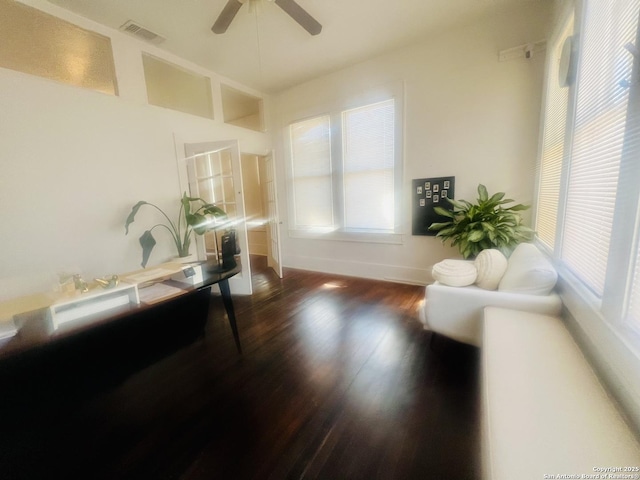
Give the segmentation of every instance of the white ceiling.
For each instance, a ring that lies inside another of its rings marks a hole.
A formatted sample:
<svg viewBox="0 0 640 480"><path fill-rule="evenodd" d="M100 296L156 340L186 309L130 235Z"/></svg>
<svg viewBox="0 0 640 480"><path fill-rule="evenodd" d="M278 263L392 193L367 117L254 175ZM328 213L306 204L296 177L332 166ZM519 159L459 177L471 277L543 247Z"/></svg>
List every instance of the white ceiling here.
<svg viewBox="0 0 640 480"><path fill-rule="evenodd" d="M323 25L322 33L312 37L273 2L261 0L251 13L248 2L241 8L225 34L219 35L213 34L210 28L228 0L48 0L55 4L98 22L117 29L129 19L166 38L160 47L213 71L263 92L273 93L312 78L370 58L385 52L417 41L429 35L456 25L472 21L475 17L528 2L539 2L552 0L298 0L299 4Z"/></svg>

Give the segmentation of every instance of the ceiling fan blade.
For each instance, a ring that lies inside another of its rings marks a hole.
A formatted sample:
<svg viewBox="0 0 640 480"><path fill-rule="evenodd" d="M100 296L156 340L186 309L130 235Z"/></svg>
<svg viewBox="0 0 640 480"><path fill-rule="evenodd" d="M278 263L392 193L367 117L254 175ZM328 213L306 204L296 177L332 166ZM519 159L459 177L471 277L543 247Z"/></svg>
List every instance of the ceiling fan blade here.
<svg viewBox="0 0 640 480"><path fill-rule="evenodd" d="M316 35L320 33L322 29L322 25L316 20L294 0L275 0L275 3L292 18L312 35Z"/></svg>
<svg viewBox="0 0 640 480"><path fill-rule="evenodd" d="M214 33L219 34L225 33L238 11L246 0L229 0L225 6L215 22L211 29Z"/></svg>

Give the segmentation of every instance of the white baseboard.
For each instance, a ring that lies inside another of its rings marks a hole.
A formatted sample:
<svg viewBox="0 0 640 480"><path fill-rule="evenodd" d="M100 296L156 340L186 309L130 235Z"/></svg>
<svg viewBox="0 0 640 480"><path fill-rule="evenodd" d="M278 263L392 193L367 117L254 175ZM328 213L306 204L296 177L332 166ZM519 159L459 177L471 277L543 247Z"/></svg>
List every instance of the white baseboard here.
<svg viewBox="0 0 640 480"><path fill-rule="evenodd" d="M350 261L305 256L287 255L283 263L285 267L340 275L374 279L399 283L405 283L419 285L426 285L433 282L431 274L431 268L417 268L378 263Z"/></svg>

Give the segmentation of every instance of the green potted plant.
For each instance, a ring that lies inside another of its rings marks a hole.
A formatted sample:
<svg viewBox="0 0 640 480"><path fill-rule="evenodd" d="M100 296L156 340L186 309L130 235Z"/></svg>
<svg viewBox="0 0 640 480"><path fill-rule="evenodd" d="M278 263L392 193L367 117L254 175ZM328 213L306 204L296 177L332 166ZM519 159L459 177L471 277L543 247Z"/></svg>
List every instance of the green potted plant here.
<svg viewBox="0 0 640 480"><path fill-rule="evenodd" d="M141 267L145 268L156 241L152 233L155 228L162 227L169 231L177 249L178 257L188 257L193 232L202 235L219 221L228 219L226 213L216 205L208 203L201 198L189 197L185 192L182 197L177 222L174 223L164 211L154 204L144 201L140 201L134 205L125 223L125 234L128 234L130 224L134 222L135 217L141 207L147 205L156 209L166 218L167 222L154 225L140 236L139 241L143 251Z"/></svg>
<svg viewBox="0 0 640 480"><path fill-rule="evenodd" d="M449 239L452 246L457 246L464 259L475 257L483 249L496 248L508 255L517 244L531 239L534 231L528 227L522 224L522 218L518 212L528 209L529 206L518 204L508 207L504 205L515 201L510 199L504 199L505 193L499 192L490 197L485 186L481 184L478 187L478 196L477 203L473 204L465 200L458 201L447 198L453 207L452 211L439 207L434 207L436 213L451 220L432 224L428 230L437 231L436 236L441 238L444 244Z"/></svg>

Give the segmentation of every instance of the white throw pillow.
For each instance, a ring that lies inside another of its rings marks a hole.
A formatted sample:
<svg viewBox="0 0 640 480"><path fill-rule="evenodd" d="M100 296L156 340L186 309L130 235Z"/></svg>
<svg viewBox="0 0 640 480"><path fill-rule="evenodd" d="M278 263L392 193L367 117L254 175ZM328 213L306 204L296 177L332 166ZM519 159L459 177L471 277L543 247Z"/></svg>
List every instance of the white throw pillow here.
<svg viewBox="0 0 640 480"><path fill-rule="evenodd" d="M442 284L457 287L472 285L475 281L477 276L477 272L475 267L473 261L446 259L433 266L432 271L433 278Z"/></svg>
<svg viewBox="0 0 640 480"><path fill-rule="evenodd" d="M508 264L507 269L498 287L499 291L520 293L536 295L548 295L556 284L557 280L557 273L553 266L546 257L535 245L528 243L523 243L518 245L508 260Z"/></svg>
<svg viewBox="0 0 640 480"><path fill-rule="evenodd" d="M474 263L477 271L476 285L482 289L491 290L496 290L504 274L507 269L508 263L507 259L502 252L496 249L484 249L477 256Z"/></svg>

